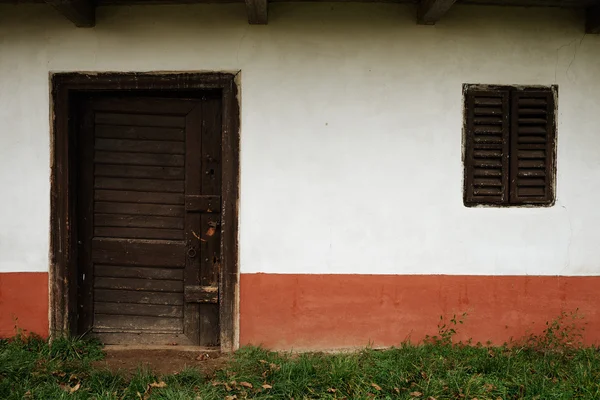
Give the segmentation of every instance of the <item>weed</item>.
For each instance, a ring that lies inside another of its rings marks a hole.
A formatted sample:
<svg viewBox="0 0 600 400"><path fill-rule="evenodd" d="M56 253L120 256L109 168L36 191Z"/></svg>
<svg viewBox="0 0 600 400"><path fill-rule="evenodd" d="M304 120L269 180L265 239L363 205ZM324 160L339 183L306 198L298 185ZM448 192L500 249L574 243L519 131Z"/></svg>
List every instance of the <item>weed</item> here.
<svg viewBox="0 0 600 400"><path fill-rule="evenodd" d="M426 335L425 339L425 343L433 344L443 346L451 346L453 343L453 338L458 333L456 329L458 325L462 325L466 319L468 313L464 312L460 317L457 317L455 313L449 321L445 320L444 316L440 316L440 320L437 326L438 334L433 336Z"/></svg>
<svg viewBox="0 0 600 400"><path fill-rule="evenodd" d="M583 334L586 328L581 325L583 318L578 309L569 313L564 311L558 317L551 321L547 322L545 328L541 334L537 335L531 334L520 341L521 347L540 352L546 354L550 352L569 354L578 349L583 347Z"/></svg>

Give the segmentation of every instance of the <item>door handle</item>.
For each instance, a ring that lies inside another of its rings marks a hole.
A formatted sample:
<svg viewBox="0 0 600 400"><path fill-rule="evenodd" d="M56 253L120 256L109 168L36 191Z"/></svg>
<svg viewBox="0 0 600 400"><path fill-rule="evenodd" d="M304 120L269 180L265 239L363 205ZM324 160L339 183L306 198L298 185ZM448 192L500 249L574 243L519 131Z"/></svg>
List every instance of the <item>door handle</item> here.
<svg viewBox="0 0 600 400"><path fill-rule="evenodd" d="M188 246L187 254L189 258L195 258L197 254L197 251L195 246L190 246L189 248Z"/></svg>

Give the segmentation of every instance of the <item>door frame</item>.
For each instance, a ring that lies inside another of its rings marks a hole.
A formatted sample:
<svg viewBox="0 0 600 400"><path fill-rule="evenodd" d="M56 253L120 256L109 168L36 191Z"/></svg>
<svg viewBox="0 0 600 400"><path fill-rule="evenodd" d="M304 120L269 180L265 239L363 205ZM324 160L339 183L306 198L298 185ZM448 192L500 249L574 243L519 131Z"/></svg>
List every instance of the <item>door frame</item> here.
<svg viewBox="0 0 600 400"><path fill-rule="evenodd" d="M73 173L75 167L73 149L74 131L72 113L76 111L71 103L75 94L111 91L190 91L207 89L220 90L222 97L222 196L221 219L221 264L219 284L219 308L220 342L221 351L228 352L237 349L239 345L239 246L238 242L239 204L239 125L238 73L119 73L115 72L97 73L74 72L50 74L51 88L50 116L51 120L51 169L50 254L49 281L50 291L50 337L67 335L77 332L77 267L76 246L77 242L75 198L76 190Z"/></svg>

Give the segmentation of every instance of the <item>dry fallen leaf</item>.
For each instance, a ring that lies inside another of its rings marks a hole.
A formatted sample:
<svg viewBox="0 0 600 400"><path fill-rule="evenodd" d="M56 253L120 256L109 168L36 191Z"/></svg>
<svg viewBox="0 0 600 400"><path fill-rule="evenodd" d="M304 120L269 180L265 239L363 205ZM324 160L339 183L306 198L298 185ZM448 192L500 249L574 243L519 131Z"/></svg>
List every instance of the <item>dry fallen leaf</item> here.
<svg viewBox="0 0 600 400"><path fill-rule="evenodd" d="M264 364L269 363L265 360L261 360L263 359L259 360L260 363Z"/></svg>
<svg viewBox="0 0 600 400"><path fill-rule="evenodd" d="M374 383L373 383L370 385L378 391L380 391L383 389L380 386Z"/></svg>
<svg viewBox="0 0 600 400"><path fill-rule="evenodd" d="M240 385L247 388L253 388L253 385L251 383L247 382L240 382L239 385Z"/></svg>
<svg viewBox="0 0 600 400"><path fill-rule="evenodd" d="M432 396L430 396L429 395L428 400L438 400Z"/></svg>
<svg viewBox="0 0 600 400"><path fill-rule="evenodd" d="M334 393L338 390L334 388L329 388L328 387L327 392L332 393Z"/></svg>
<svg viewBox="0 0 600 400"><path fill-rule="evenodd" d="M162 388L167 387L167 384L163 381L162 381L158 383L154 382L149 384L149 387L156 388Z"/></svg>
<svg viewBox="0 0 600 400"><path fill-rule="evenodd" d="M400 389L398 387L394 387L394 391L397 393L400 393Z"/></svg>
<svg viewBox="0 0 600 400"><path fill-rule="evenodd" d="M280 368L280 366L276 364L272 363L270 363L269 366L272 370L278 371Z"/></svg>
<svg viewBox="0 0 600 400"><path fill-rule="evenodd" d="M234 396L227 396L226 395L225 400L235 400L237 399L237 395L232 395Z"/></svg>
<svg viewBox="0 0 600 400"><path fill-rule="evenodd" d="M272 386L268 384L264 384L263 383L262 388L267 389L271 389L272 387Z"/></svg>
<svg viewBox="0 0 600 400"><path fill-rule="evenodd" d="M71 394L77 391L78 389L79 391L80 385L81 387L80 383L77 383L74 387L70 388L69 391Z"/></svg>
<svg viewBox="0 0 600 400"><path fill-rule="evenodd" d="M422 396L422 393L417 391L413 391L415 392L410 392L409 394L414 397L418 397Z"/></svg>

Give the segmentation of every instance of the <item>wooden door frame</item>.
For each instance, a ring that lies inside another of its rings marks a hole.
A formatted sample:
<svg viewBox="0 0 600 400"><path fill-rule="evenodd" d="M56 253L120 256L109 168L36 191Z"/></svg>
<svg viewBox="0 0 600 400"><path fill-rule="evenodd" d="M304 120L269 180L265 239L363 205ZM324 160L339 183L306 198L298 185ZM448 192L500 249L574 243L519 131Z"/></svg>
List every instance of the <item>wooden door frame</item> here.
<svg viewBox="0 0 600 400"><path fill-rule="evenodd" d="M220 347L222 351L233 351L239 346L238 311L239 272L238 245L239 156L239 101L237 95L237 73L86 73L73 72L51 74L51 194L50 245L50 337L66 335L76 332L77 289L76 228L76 212L74 204L75 188L73 180L73 156L69 150L72 146L73 135L71 98L78 93L96 93L110 91L184 91L210 89L220 90L222 95L222 196L221 219L221 264L219 286Z"/></svg>

